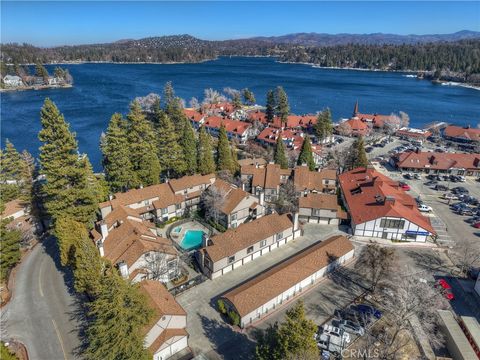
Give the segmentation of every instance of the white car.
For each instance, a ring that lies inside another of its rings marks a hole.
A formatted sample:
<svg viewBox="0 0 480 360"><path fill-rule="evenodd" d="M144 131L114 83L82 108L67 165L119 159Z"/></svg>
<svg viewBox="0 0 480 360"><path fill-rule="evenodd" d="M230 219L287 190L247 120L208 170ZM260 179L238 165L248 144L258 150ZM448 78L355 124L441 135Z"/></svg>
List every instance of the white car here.
<svg viewBox="0 0 480 360"><path fill-rule="evenodd" d="M347 344L351 342L350 334L342 329L339 328L332 325L327 325L323 327L323 333L340 338Z"/></svg>
<svg viewBox="0 0 480 360"><path fill-rule="evenodd" d="M466 178L463 176L458 176L459 181L462 182L466 182Z"/></svg>
<svg viewBox="0 0 480 360"><path fill-rule="evenodd" d="M433 209L429 206L424 204L421 204L418 206L418 210L422 212L432 212Z"/></svg>
<svg viewBox="0 0 480 360"><path fill-rule="evenodd" d="M455 194L449 193L444 193L442 196L443 199L450 200L457 200L458 198Z"/></svg>

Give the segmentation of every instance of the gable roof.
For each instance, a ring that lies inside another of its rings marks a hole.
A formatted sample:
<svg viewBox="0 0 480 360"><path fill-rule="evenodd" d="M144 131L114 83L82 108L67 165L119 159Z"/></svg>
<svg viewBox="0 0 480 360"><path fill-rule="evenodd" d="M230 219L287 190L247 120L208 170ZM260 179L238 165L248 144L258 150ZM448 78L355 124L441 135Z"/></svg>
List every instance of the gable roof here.
<svg viewBox="0 0 480 360"><path fill-rule="evenodd" d="M184 176L180 178L176 179L171 179L168 183L173 191L176 192L204 184L205 185L210 185L215 179L215 174L211 173L213 174L208 174L204 175L198 174L188 176Z"/></svg>
<svg viewBox="0 0 480 360"><path fill-rule="evenodd" d="M394 158L396 165L400 168L412 168L423 169L425 168L439 170L447 170L451 168L457 168L470 169L472 170L480 168L480 154L443 153L429 152L405 152L396 155Z"/></svg>
<svg viewBox="0 0 480 360"><path fill-rule="evenodd" d="M326 187L323 183L324 180L332 180L336 181L337 173L336 175L336 170L328 169L322 169L319 171L310 171L307 166L297 166L294 170L294 184L297 191L309 190L310 191L315 190L321 192Z"/></svg>
<svg viewBox="0 0 480 360"><path fill-rule="evenodd" d="M251 129L251 124L247 122L239 121L220 117L216 116L211 116L206 118L203 125L210 128L220 129L221 125L224 125L227 132L234 134L243 135L250 127Z"/></svg>
<svg viewBox="0 0 480 360"><path fill-rule="evenodd" d="M236 228L230 229L223 233L214 236L210 239L214 244L203 248L213 262L215 262L229 256L233 255L237 252L250 246L262 240L270 237L278 233L293 227L293 223L288 214L281 215L277 214L271 214L247 223L242 224Z"/></svg>
<svg viewBox="0 0 480 360"><path fill-rule="evenodd" d="M337 200L337 196L328 194L318 193L311 193L306 196L299 197L299 208L323 209L337 211L339 207Z"/></svg>
<svg viewBox="0 0 480 360"><path fill-rule="evenodd" d="M383 217L393 217L406 219L433 234L435 233L429 219L421 214L417 208L415 200L399 187L399 184L388 177L371 168L357 168L339 175L339 181L343 195L348 207L349 212L355 224L360 224L365 222Z"/></svg>
<svg viewBox="0 0 480 360"><path fill-rule="evenodd" d="M263 168L258 168L253 165L241 166L241 175L252 175L252 186L254 187L258 186L263 188L276 189L280 185L282 176L290 177L292 169L281 169L278 164L268 164Z"/></svg>
<svg viewBox="0 0 480 360"><path fill-rule="evenodd" d="M252 312L261 306L326 266L334 259L342 256L348 253L354 249L350 241L344 236L334 236L326 240L313 245L301 251L297 254L249 280L241 285L226 293L223 297L229 300L235 307L240 316L242 317Z"/></svg>
<svg viewBox="0 0 480 360"><path fill-rule="evenodd" d="M476 141L480 141L480 129L478 129L467 127L463 127L451 125L448 125L444 130L444 135L449 137L456 138L464 140Z"/></svg>
<svg viewBox="0 0 480 360"><path fill-rule="evenodd" d="M257 200L254 196L239 188L221 179L217 179L212 186L219 189L224 195L224 199L222 203L219 208L224 214L230 214L240 203L243 200L251 197L253 202Z"/></svg>

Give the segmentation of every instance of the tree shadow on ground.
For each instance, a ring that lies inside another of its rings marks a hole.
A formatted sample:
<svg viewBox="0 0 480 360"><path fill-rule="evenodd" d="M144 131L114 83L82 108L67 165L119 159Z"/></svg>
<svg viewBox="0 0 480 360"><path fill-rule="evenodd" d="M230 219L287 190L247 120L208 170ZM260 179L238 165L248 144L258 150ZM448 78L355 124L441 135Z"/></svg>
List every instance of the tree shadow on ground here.
<svg viewBox="0 0 480 360"><path fill-rule="evenodd" d="M405 254L409 257L414 261L416 267L423 271L438 272L444 272L449 268L449 264L446 264L442 258L441 259L440 253L434 251L428 252L420 252L413 250L405 250Z"/></svg>
<svg viewBox="0 0 480 360"><path fill-rule="evenodd" d="M327 277L337 285L345 289L352 291L364 291L368 289L368 284L364 277L360 272L353 268L341 266L334 271L327 274Z"/></svg>
<svg viewBox="0 0 480 360"><path fill-rule="evenodd" d="M244 333L235 330L230 326L217 320L210 319L200 314L198 314L201 321L205 336L208 338L213 345L215 352L219 354L221 358L228 360L242 360L253 359L254 357L255 342ZM211 358L216 358L215 356L211 356Z"/></svg>

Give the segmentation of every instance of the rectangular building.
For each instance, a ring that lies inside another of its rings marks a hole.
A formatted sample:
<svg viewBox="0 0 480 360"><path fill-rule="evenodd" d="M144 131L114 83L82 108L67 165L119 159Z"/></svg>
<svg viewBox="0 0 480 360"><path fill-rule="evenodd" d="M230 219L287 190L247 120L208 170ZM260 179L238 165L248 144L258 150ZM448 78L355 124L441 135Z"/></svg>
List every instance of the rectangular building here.
<svg viewBox="0 0 480 360"><path fill-rule="evenodd" d="M303 250L272 268L256 276L222 296L228 309L237 312L241 319L240 326L245 327L262 318L271 312L279 308L309 288L316 285L326 274L354 256L354 248L351 242L344 236L334 236L324 241L317 243Z"/></svg>

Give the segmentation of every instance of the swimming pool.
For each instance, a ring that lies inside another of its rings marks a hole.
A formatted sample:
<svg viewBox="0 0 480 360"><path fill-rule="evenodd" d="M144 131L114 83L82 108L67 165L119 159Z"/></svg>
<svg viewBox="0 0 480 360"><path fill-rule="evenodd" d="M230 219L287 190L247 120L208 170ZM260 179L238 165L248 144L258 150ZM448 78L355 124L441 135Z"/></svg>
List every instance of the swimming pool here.
<svg viewBox="0 0 480 360"><path fill-rule="evenodd" d="M177 227L172 231L177 234L181 232L182 228L183 227L179 226Z"/></svg>
<svg viewBox="0 0 480 360"><path fill-rule="evenodd" d="M187 251L202 247L201 246L203 241L203 238L204 232L200 230L187 230L181 242L180 243L180 247L185 250Z"/></svg>

